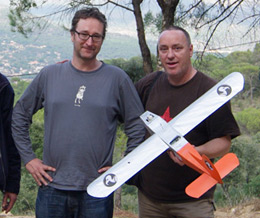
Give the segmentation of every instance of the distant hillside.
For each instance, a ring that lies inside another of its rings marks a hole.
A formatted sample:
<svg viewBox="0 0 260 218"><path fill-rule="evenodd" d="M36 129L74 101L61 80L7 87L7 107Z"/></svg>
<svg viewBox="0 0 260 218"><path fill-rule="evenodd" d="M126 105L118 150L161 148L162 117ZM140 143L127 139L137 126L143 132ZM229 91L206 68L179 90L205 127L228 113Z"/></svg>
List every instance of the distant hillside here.
<svg viewBox="0 0 260 218"><path fill-rule="evenodd" d="M72 44L70 40L70 33L58 26L51 25L45 30L41 32L34 32L29 38L25 38L22 34L12 32L9 24L8 13L8 8L5 6L0 6L0 42L1 46L0 55L0 71L6 75L13 74L34 74L39 72L42 67L65 59L71 59L72 53ZM137 39L130 36L113 33L108 33L104 42L98 58L102 60L106 59L121 58L129 59L134 56L140 56L140 50ZM152 41L147 43L149 44L152 52L155 53L156 42Z"/></svg>

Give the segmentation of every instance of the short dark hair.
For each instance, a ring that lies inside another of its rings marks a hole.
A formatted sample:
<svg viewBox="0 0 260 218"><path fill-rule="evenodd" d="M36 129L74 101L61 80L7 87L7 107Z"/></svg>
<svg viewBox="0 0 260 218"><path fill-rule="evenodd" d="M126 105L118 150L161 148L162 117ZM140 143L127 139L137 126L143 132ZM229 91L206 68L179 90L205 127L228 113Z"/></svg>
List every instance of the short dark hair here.
<svg viewBox="0 0 260 218"><path fill-rule="evenodd" d="M78 23L80 19L94 18L100 21L103 25L104 26L103 31L103 38L105 38L107 25L107 21L105 15L100 12L98 8L92 7L90 8L84 8L80 10L77 11L74 16L72 20L72 23L70 31L73 32L75 31Z"/></svg>
<svg viewBox="0 0 260 218"><path fill-rule="evenodd" d="M161 33L168 30L178 30L183 32L187 40L189 46L191 43L191 39L189 33L184 29L178 26L168 26L170 27L165 27L167 28L163 29Z"/></svg>

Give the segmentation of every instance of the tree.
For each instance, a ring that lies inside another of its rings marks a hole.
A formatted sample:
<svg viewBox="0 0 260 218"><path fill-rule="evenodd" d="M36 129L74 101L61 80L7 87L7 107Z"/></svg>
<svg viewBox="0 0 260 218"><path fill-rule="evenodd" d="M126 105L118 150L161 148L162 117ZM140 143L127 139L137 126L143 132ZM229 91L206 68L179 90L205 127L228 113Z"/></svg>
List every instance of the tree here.
<svg viewBox="0 0 260 218"><path fill-rule="evenodd" d="M15 96L14 105L17 101L21 96L29 84L29 82L19 79L21 78L14 77L16 78L12 78L11 82L15 93Z"/></svg>
<svg viewBox="0 0 260 218"><path fill-rule="evenodd" d="M226 68L227 68L231 65L227 62L226 58L220 57L222 56L218 57L217 55L209 54L205 56L204 56L202 60L200 61L194 61L193 66L201 71L205 73L211 77L219 81L220 80L222 79L230 73Z"/></svg>
<svg viewBox="0 0 260 218"><path fill-rule="evenodd" d="M222 203L222 206L228 206L225 202L227 198L229 204L232 205L236 204L251 196L259 197L259 193L260 183L259 177L260 169L258 164L260 155L259 150L259 138L260 134L259 133L252 137L244 135L240 136L232 141L231 153L232 151L238 156L240 164L234 171L224 178L224 183L221 187L221 192L218 188L214 198L217 204Z"/></svg>
<svg viewBox="0 0 260 218"><path fill-rule="evenodd" d="M119 160L123 158L125 149L126 147L127 137L124 133L123 131L123 127L124 126L120 125L117 130L117 135L115 145L114 153L113 158L113 162L115 163L119 161ZM122 203L121 204L121 199L122 187L121 187L117 189L115 193L115 207L121 209Z"/></svg>
<svg viewBox="0 0 260 218"><path fill-rule="evenodd" d="M143 1L144 0L132 0L133 10L134 8L133 12L135 16L137 28L137 32L138 36L139 44L141 51L143 59L143 62L144 72L149 73L151 73L153 70L152 66L151 53L148 46L146 42L144 26L142 15L141 8L140 6Z"/></svg>
<svg viewBox="0 0 260 218"><path fill-rule="evenodd" d="M253 97L254 93L258 90L260 85L259 80L259 66L255 65L257 64L257 60L259 60L259 57L255 56L257 55L257 51L255 48L254 52L249 51L241 52L234 52L227 56L227 58L226 58L229 63L229 73L236 71L242 72L245 78L245 87L247 90L248 95L250 96L251 102L253 101Z"/></svg>
<svg viewBox="0 0 260 218"><path fill-rule="evenodd" d="M152 13L148 12L143 18L141 5L145 1L141 0L105 0L101 1L89 0L69 0L65 6L59 7L51 14L47 14L37 18L28 13L31 9L39 7L49 1L47 0L43 0L39 3L34 0L10 0L10 5L11 7L9 17L11 25L14 31L17 31L25 35L34 30L37 25L46 26L46 19L42 19L51 16L56 16L60 13L60 18L80 7L85 5L92 6L103 7L109 4L114 6L123 8L125 10L132 12L135 17L138 37L140 49L142 54L144 71L146 74L151 72L153 69L150 51L146 43L145 28L145 20L153 21L155 22L150 22L148 26L157 22L156 30L160 32L165 27L175 24L194 27L198 35L201 31L204 37L205 43L203 43L202 56L207 49L214 49L210 44L218 30L223 28L222 24L226 22L230 25L226 29L226 37L232 36L231 29L233 30L233 26L239 24L247 23L248 27L243 36L244 36L256 30L259 26L259 1L239 0L230 1L224 0L218 0L206 2L199 0L194 0L187 3L187 1L182 3L178 0L157 0L158 5L161 9L161 13L153 18Z"/></svg>
<svg viewBox="0 0 260 218"><path fill-rule="evenodd" d="M202 36L203 46L201 56L203 56L204 52L208 50L211 51L215 51L228 48L229 47L240 46L244 44L249 44L259 42L259 38L254 37L259 27L259 1L236 0L232 1L221 0L209 1L196 0L188 2L173 0L163 1L165 7L169 8L178 5L175 9L174 12L175 19L170 19L177 25L186 27L188 26L195 30L195 34ZM153 18L148 14L150 18L146 24L149 26L156 24L156 27L159 31L168 25L164 25L166 18L162 17L161 25L157 25L161 22L155 21L161 17L157 16ZM241 32L240 40L251 33L254 35L248 43L237 42L235 45L234 39L239 34L233 34L235 33ZM221 38L219 42L215 39L219 32L221 32ZM238 26L242 26L243 24L247 26L244 30L238 28ZM224 45L226 41L231 45ZM158 5L161 1L157 0Z"/></svg>
<svg viewBox="0 0 260 218"><path fill-rule="evenodd" d="M119 67L125 71L134 83L141 79L145 74L144 71L143 66L143 62L141 57L133 57L128 60L123 59L121 58L105 60L106 63L114 65ZM156 65L156 57L152 55L152 63L155 68Z"/></svg>
<svg viewBox="0 0 260 218"><path fill-rule="evenodd" d="M235 117L236 117L236 119L242 128L243 127L248 133L252 134L256 134L258 132L260 132L260 110L255 108L254 108L249 107L237 113Z"/></svg>
<svg viewBox="0 0 260 218"><path fill-rule="evenodd" d="M254 64L258 66L259 66L259 75L260 73L260 44L258 43L257 43L254 48L251 60L252 60L252 64Z"/></svg>

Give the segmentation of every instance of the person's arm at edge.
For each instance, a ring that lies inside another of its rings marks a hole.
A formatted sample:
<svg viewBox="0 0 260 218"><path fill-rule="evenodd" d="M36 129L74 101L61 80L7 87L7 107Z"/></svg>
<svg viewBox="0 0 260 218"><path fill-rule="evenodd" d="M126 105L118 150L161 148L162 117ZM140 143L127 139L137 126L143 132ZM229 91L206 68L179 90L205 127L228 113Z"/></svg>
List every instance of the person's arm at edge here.
<svg viewBox="0 0 260 218"><path fill-rule="evenodd" d="M48 184L47 180L52 181L52 178L45 172L49 170L51 171L55 171L54 167L48 166L43 164L41 160L37 159L35 154L32 149L32 146L29 134L29 128L32 122L32 117L37 111L43 107L42 103L43 101L43 80L43 76L40 72L25 91L23 95L16 104L13 111L12 126L12 131L15 144L27 169L32 175L35 180L39 186Z"/></svg>
<svg viewBox="0 0 260 218"><path fill-rule="evenodd" d="M3 122L6 135L6 149L8 158L8 174L6 180L6 186L4 191L3 189L2 211L6 211L4 212L7 213L11 210L15 203L19 192L20 187L21 169L21 162L19 154L14 144L14 143L11 132L11 127L12 113L14 98L14 92L10 84L8 84L5 88L6 95L5 93L4 98L5 106L3 117Z"/></svg>

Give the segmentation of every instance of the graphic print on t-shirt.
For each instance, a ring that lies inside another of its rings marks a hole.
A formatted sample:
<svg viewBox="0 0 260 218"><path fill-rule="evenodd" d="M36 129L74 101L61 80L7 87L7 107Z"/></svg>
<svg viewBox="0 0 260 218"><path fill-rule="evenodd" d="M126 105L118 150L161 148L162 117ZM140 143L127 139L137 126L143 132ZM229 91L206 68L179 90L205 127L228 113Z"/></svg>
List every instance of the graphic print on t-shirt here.
<svg viewBox="0 0 260 218"><path fill-rule="evenodd" d="M173 118L170 117L170 108L169 105L164 113L161 117L162 118L167 122L171 121Z"/></svg>
<svg viewBox="0 0 260 218"><path fill-rule="evenodd" d="M73 105L80 107L81 101L83 101L84 91L85 93L86 88L87 87L83 85L81 86L80 86L76 95L75 101L74 102L75 104Z"/></svg>

